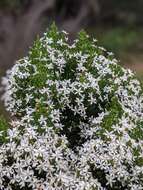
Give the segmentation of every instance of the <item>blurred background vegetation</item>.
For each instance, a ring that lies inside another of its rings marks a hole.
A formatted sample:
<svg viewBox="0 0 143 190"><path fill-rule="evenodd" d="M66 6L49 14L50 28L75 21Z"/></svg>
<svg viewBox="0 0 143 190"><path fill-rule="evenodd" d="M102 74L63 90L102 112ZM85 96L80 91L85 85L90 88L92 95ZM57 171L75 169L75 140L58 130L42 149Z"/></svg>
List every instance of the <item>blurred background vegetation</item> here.
<svg viewBox="0 0 143 190"><path fill-rule="evenodd" d="M106 49L113 52L120 61L121 64L137 72L138 76L143 79L143 30L143 0L97 0L0 0L0 71L0 76L4 75L5 71L14 64L16 60L26 55L29 49L37 35L42 35L43 31L54 21L55 21L60 30L65 30L69 32L70 36L70 43L76 36L77 32L84 28L89 33L97 39L99 45L103 45ZM4 109L0 106L0 112Z"/></svg>

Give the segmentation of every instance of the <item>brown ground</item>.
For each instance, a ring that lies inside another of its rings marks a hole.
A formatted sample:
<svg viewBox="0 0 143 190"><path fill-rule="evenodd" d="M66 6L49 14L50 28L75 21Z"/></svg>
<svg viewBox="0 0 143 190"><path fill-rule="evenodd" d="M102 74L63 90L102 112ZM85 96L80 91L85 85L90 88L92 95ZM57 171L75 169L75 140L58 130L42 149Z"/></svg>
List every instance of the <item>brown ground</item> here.
<svg viewBox="0 0 143 190"><path fill-rule="evenodd" d="M125 67L130 69L134 71L138 76L139 77L142 79L143 79L143 52L142 54L140 53L141 54L137 54L133 55L135 54L130 54L126 56L128 58L124 59L126 58L123 58L123 64Z"/></svg>

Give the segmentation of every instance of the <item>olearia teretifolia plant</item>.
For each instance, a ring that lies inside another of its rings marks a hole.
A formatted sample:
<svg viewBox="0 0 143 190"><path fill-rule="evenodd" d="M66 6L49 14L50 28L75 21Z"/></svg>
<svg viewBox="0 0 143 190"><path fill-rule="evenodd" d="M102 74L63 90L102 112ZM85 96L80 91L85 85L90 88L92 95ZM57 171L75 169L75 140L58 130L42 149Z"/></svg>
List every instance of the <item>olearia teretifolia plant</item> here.
<svg viewBox="0 0 143 190"><path fill-rule="evenodd" d="M122 68L112 54L102 48L97 46L96 40L92 40L87 36L85 32L81 32L72 45L68 45L68 35L64 32L59 32L53 24L42 38L37 39L33 46L30 50L28 56L20 60L7 72L7 76L3 80L5 91L3 98L7 109L15 119L11 123L11 127L7 133L6 142L1 145L0 150L0 190L36 190L40 189L45 190L143 190L143 92L141 84L130 70Z"/></svg>

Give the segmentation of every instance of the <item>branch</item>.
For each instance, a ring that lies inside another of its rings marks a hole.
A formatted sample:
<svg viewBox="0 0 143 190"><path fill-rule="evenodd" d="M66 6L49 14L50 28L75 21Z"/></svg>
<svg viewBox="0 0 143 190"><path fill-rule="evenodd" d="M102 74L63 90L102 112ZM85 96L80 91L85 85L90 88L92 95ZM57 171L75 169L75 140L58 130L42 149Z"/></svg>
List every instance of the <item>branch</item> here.
<svg viewBox="0 0 143 190"><path fill-rule="evenodd" d="M41 27L40 16L41 18L42 13L46 10L51 9L55 4L55 0L44 0L38 1L34 0L33 3L33 4L26 14L21 18L19 18L16 29L17 31L17 40L19 43L21 47L19 48L14 47L19 50L19 54L23 53L23 49L27 49L30 44L33 40L38 31Z"/></svg>
<svg viewBox="0 0 143 190"><path fill-rule="evenodd" d="M63 28L69 32L74 34L76 32L81 28L81 24L82 22L86 17L88 13L87 7L86 4L82 3L84 4L82 5L78 15L76 16L78 17L68 20L67 20L62 24L62 28Z"/></svg>

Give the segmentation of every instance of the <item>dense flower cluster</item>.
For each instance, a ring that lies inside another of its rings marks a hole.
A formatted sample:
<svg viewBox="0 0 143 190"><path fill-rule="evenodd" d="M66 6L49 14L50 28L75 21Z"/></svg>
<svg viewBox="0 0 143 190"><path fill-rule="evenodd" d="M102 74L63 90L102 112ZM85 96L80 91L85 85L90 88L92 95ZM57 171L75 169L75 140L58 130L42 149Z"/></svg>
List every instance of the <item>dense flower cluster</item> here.
<svg viewBox="0 0 143 190"><path fill-rule="evenodd" d="M112 55L96 45L96 40L90 41L89 37L83 32L80 33L78 39L71 45L68 44L67 34L64 32L58 32L55 26L52 26L51 30L45 33L43 37L37 40L31 49L28 56L17 62L15 66L7 73L7 77L2 80L5 87L5 93L3 97L7 109L16 119L10 124L14 127L8 130L7 141L0 148L0 189L5 190L13 190L17 189L30 190L38 189L47 190L123 190L143 190L143 91L140 83L131 71L123 68L117 64L117 60Z"/></svg>

